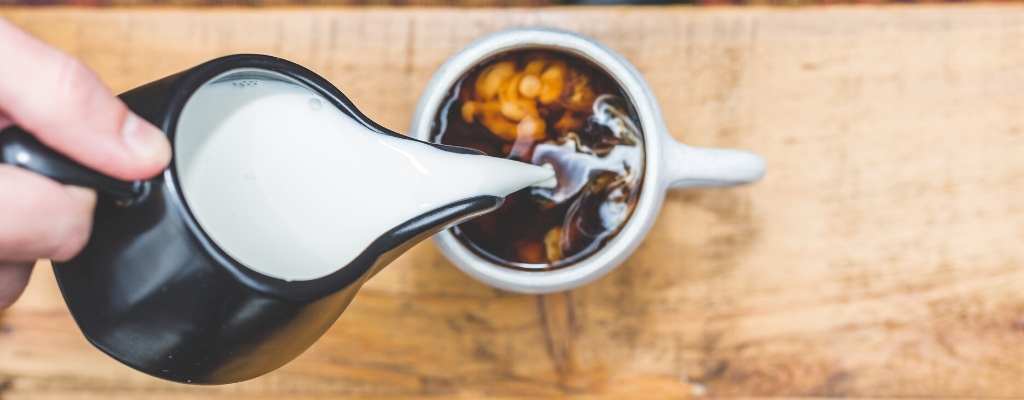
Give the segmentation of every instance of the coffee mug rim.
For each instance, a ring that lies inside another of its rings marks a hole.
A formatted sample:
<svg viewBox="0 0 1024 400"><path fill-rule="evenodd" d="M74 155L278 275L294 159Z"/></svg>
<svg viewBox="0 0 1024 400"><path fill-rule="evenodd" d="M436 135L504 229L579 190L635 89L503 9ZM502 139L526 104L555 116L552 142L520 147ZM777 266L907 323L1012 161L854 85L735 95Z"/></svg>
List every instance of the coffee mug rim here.
<svg viewBox="0 0 1024 400"><path fill-rule="evenodd" d="M444 254L461 270L473 277L495 287L520 293L546 293L572 289L605 275L620 264L635 251L659 214L667 185L664 178L662 146L672 144L653 93L638 71L621 55L593 40L576 33L557 29L535 27L510 29L493 33L474 42L452 57L438 69L420 99L410 132L417 139L429 141L434 116L453 84L467 71L489 58L504 52L522 49L543 49L567 52L591 62L615 79L632 102L639 118L644 135L644 175L639 198L632 213L623 228L597 252L569 266L547 271L528 271L514 269L494 263L480 256L461 243L448 228L435 236L435 242Z"/></svg>

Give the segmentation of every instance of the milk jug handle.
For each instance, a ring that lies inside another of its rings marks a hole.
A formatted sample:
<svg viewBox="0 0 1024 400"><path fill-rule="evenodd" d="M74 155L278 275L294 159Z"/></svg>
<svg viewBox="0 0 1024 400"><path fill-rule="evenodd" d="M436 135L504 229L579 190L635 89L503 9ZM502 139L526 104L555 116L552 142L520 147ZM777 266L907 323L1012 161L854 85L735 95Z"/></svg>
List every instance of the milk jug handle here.
<svg viewBox="0 0 1024 400"><path fill-rule="evenodd" d="M12 126L0 131L0 163L17 166L65 184L91 188L102 194L107 195L119 205L125 206L137 203L145 194L148 188L147 182L143 181L128 182L109 177L82 165L60 154L41 143L33 136L17 126Z"/></svg>

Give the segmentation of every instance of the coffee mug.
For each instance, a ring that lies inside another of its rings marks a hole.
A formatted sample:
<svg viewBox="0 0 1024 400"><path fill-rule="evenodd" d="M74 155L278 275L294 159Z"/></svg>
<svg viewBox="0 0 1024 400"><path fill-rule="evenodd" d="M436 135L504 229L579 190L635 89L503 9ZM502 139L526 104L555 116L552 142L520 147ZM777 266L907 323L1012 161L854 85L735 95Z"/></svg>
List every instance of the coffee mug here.
<svg viewBox="0 0 1024 400"><path fill-rule="evenodd" d="M525 293L548 293L569 290L599 278L619 265L637 248L657 217L668 189L674 188L731 186L756 181L764 174L764 161L760 156L744 151L693 147L677 142L669 133L652 92L638 71L625 58L593 40L571 32L540 28L504 30L476 41L451 58L436 72L421 98L409 134L420 140L431 140L434 118L451 89L468 71L494 57L509 51L533 49L567 53L585 59L604 71L618 83L635 108L644 137L645 163L644 179L634 211L619 233L594 254L569 266L551 270L525 270L509 268L492 262L475 253L465 245L449 230L439 233L434 239L444 255L465 273L487 284L509 291Z"/></svg>

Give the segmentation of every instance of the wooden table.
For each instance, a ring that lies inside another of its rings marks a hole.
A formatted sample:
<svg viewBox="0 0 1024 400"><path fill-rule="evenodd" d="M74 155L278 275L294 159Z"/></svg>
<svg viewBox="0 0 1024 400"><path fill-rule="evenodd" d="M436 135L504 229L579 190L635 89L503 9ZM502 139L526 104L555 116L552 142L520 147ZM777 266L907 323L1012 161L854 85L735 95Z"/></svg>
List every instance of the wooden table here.
<svg viewBox="0 0 1024 400"><path fill-rule="evenodd" d="M710 396L1001 397L1024 396L1024 107L1024 6L926 6L922 7L549 9L542 11L461 11L440 9L176 10L1 9L0 14L90 64L115 90L123 90L220 55L241 52L270 53L302 63L338 84L369 116L400 131L408 125L419 94L435 68L458 49L482 34L515 25L557 25L596 37L634 62L653 86L674 135L692 144L749 148L766 156L770 172L762 182L746 188L673 192L645 244L625 265L597 282L569 293L546 296L513 295L483 286L454 269L430 243L421 244L372 280L329 333L296 361L267 376L232 386L196 387L166 383L126 368L92 348L79 333L60 299L49 268L39 268L24 298L0 319L0 394L3 398L102 399L412 397L525 397L581 395L593 398L671 398Z"/></svg>

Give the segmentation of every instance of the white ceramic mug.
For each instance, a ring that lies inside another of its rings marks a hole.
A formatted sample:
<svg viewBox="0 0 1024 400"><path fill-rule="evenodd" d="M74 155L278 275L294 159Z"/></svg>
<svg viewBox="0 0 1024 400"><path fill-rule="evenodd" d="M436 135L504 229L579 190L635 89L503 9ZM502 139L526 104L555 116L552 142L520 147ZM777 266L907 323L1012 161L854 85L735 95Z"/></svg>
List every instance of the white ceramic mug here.
<svg viewBox="0 0 1024 400"><path fill-rule="evenodd" d="M620 231L597 252L574 264L553 270L519 270L496 264L481 257L460 242L449 229L438 234L435 239L442 252L460 269L477 279L495 287L520 293L548 293L572 289L604 275L620 264L637 248L657 217L668 188L727 186L757 181L764 173L764 161L757 155L743 151L692 147L675 141L666 127L652 92L637 70L622 56L592 40L570 32L539 28L506 30L487 36L473 43L447 61L436 73L422 96L413 120L410 135L422 140L430 140L432 125L438 110L453 86L468 70L493 57L511 50L540 49L570 53L591 62L615 79L635 107L644 136L645 156L645 171L639 198L632 214Z"/></svg>

